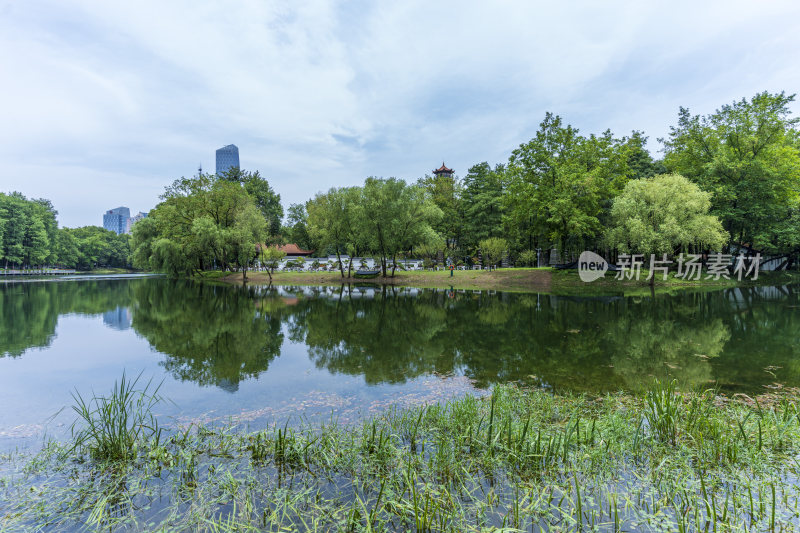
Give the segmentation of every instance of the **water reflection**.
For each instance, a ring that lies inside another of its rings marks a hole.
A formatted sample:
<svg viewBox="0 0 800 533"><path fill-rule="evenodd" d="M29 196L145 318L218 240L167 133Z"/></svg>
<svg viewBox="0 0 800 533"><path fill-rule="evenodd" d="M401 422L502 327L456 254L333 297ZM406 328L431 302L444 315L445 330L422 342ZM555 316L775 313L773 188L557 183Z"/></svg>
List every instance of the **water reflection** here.
<svg viewBox="0 0 800 533"><path fill-rule="evenodd" d="M28 348L49 346L55 336L59 315L74 313L102 315L104 324L116 329L131 328L162 355L161 367L178 379L235 392L241 382L268 372L270 363L289 346L302 346L315 366L333 374L360 375L367 384L395 384L429 374L466 375L482 387L498 382L520 381L558 390L591 391L638 390L657 378L676 377L684 386L699 388L716 384L728 391L760 391L765 384L800 385L797 332L800 321L800 306L796 287L763 287L640 297L575 298L546 295L360 287L294 287L272 288L213 285L161 279L135 279L0 285L0 357L20 357Z"/></svg>

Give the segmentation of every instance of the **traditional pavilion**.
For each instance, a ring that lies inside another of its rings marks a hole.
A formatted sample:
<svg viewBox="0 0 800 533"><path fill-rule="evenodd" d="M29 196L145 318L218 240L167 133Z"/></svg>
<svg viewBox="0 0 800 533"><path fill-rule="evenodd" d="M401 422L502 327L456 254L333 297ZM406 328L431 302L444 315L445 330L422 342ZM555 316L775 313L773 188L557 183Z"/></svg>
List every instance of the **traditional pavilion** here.
<svg viewBox="0 0 800 533"><path fill-rule="evenodd" d="M444 161L442 166L434 171L433 169L433 174L439 177L443 177L452 178L454 173L453 170L445 166Z"/></svg>

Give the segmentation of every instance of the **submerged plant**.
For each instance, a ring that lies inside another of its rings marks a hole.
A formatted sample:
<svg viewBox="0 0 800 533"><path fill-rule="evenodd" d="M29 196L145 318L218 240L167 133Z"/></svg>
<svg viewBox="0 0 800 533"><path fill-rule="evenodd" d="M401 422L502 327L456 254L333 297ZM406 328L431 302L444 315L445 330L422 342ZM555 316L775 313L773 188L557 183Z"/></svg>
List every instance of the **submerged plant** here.
<svg viewBox="0 0 800 533"><path fill-rule="evenodd" d="M87 450L93 459L103 461L125 461L134 456L136 451L148 440L153 439L158 443L161 433L157 420L151 409L163 399L158 393L161 385L153 386L151 379L141 388L137 388L141 377L141 373L131 381L124 372L120 381L115 383L109 396L94 395L86 400L77 390L71 394L75 402L73 409L78 416L71 426L73 449Z"/></svg>

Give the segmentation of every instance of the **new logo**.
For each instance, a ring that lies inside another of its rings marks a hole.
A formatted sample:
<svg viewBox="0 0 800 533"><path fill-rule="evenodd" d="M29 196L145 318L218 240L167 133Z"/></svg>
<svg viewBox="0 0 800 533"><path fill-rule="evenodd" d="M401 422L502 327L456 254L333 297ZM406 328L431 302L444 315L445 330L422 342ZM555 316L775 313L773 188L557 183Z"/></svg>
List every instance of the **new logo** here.
<svg viewBox="0 0 800 533"><path fill-rule="evenodd" d="M591 282L603 277L608 269L608 263L604 258L593 252L589 251L583 251L578 260L578 271L580 279L585 282Z"/></svg>

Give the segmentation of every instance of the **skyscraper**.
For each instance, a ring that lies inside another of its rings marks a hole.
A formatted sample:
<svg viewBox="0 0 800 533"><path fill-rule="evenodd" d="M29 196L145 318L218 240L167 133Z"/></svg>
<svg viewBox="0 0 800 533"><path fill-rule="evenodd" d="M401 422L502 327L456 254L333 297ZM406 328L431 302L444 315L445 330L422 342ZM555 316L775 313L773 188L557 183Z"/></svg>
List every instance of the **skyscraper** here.
<svg viewBox="0 0 800 533"><path fill-rule="evenodd" d="M108 230L113 231L118 234L126 233L128 226L128 220L130 217L130 210L126 207L117 207L119 208L112 209L106 212L103 216L103 227Z"/></svg>
<svg viewBox="0 0 800 533"><path fill-rule="evenodd" d="M108 211L103 216L103 225L104 229L112 231L118 234L131 234L131 229L133 224L148 216L148 212L140 212L131 218L129 208L125 207L119 207Z"/></svg>
<svg viewBox="0 0 800 533"><path fill-rule="evenodd" d="M240 167L238 146L231 144L216 150L216 175L219 176L227 172L231 167Z"/></svg>

